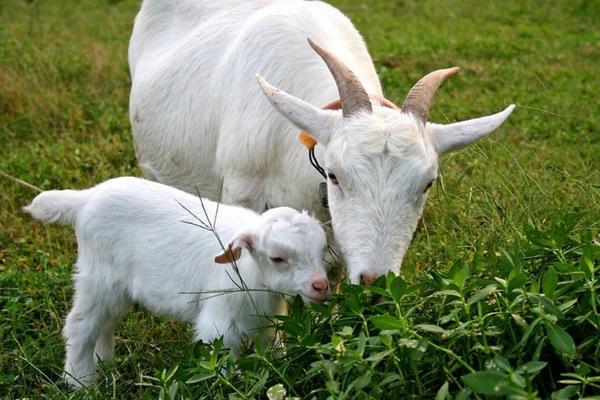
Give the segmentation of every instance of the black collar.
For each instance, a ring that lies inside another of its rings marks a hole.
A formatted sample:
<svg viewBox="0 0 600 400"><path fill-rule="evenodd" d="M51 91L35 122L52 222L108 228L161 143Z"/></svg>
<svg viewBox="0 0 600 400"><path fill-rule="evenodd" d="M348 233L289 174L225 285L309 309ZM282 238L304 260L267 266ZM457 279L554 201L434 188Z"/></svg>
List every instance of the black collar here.
<svg viewBox="0 0 600 400"><path fill-rule="evenodd" d="M320 165L314 153L314 146L308 150L309 154L309 160L311 164L324 179L327 180L327 176L324 169ZM324 208L328 208L328 200L327 183L322 181L319 185L319 195L321 204Z"/></svg>

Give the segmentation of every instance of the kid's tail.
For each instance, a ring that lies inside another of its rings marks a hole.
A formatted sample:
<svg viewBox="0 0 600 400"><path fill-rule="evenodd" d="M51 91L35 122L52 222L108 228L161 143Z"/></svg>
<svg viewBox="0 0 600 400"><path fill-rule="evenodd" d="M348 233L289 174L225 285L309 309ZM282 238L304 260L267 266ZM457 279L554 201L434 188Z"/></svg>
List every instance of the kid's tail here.
<svg viewBox="0 0 600 400"><path fill-rule="evenodd" d="M57 223L64 224L69 224L73 225L77 219L78 213L81 208L86 202L89 196L89 190L80 191L72 190L54 190L44 192L35 197L31 204L23 208L24 211L30 214L36 219L49 224Z"/></svg>

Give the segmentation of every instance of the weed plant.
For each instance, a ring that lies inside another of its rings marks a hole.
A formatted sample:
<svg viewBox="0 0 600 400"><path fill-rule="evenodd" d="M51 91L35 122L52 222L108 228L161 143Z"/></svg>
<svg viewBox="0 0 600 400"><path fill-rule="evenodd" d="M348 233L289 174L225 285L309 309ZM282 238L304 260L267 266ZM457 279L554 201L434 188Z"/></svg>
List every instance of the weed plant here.
<svg viewBox="0 0 600 400"><path fill-rule="evenodd" d="M298 297L291 303L289 316L278 316L283 341L275 346L257 349L236 360L216 342L213 346L198 344L189 356L188 361L144 379L166 398L261 398L270 387L272 399L285 392L293 397L343 399L370 398L387 399L410 398L460 399L502 396L517 399L564 399L589 397L600 392L600 244L590 231L574 230L578 216L566 215L562 221L542 232L529 226L522 237L509 248L499 247L497 252L487 255L476 254L469 260L458 261L446 272L430 272L412 283L390 274L367 288L343 284L340 293L324 304L304 305Z"/></svg>

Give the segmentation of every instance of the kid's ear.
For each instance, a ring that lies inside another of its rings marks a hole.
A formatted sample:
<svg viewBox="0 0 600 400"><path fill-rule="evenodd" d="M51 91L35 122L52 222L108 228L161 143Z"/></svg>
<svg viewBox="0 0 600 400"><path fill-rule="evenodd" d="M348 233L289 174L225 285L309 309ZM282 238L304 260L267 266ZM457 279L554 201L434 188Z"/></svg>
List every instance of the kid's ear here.
<svg viewBox="0 0 600 400"><path fill-rule="evenodd" d="M246 248L248 250L253 250L253 236L249 233L243 232L235 235L231 240L224 251L220 254L214 257L214 262L218 264L225 264L232 263L240 258L242 250L242 248Z"/></svg>

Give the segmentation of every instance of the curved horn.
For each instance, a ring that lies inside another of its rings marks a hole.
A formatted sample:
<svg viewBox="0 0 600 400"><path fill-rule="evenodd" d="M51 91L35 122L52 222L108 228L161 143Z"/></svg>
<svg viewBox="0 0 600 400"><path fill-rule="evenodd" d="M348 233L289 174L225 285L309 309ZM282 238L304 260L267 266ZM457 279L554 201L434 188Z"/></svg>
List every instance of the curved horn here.
<svg viewBox="0 0 600 400"><path fill-rule="evenodd" d="M359 111L367 111L372 112L371 102L366 91L354 73L335 56L317 45L309 38L308 43L323 60L329 69L336 83L339 93L342 106L342 113L344 117L348 117Z"/></svg>
<svg viewBox="0 0 600 400"><path fill-rule="evenodd" d="M427 114L436 92L440 85L448 78L456 74L460 71L460 67L451 67L453 68L442 69L434 71L426 75L413 86L409 92L401 108L403 112L411 113L418 117L421 122L425 124L427 120Z"/></svg>

